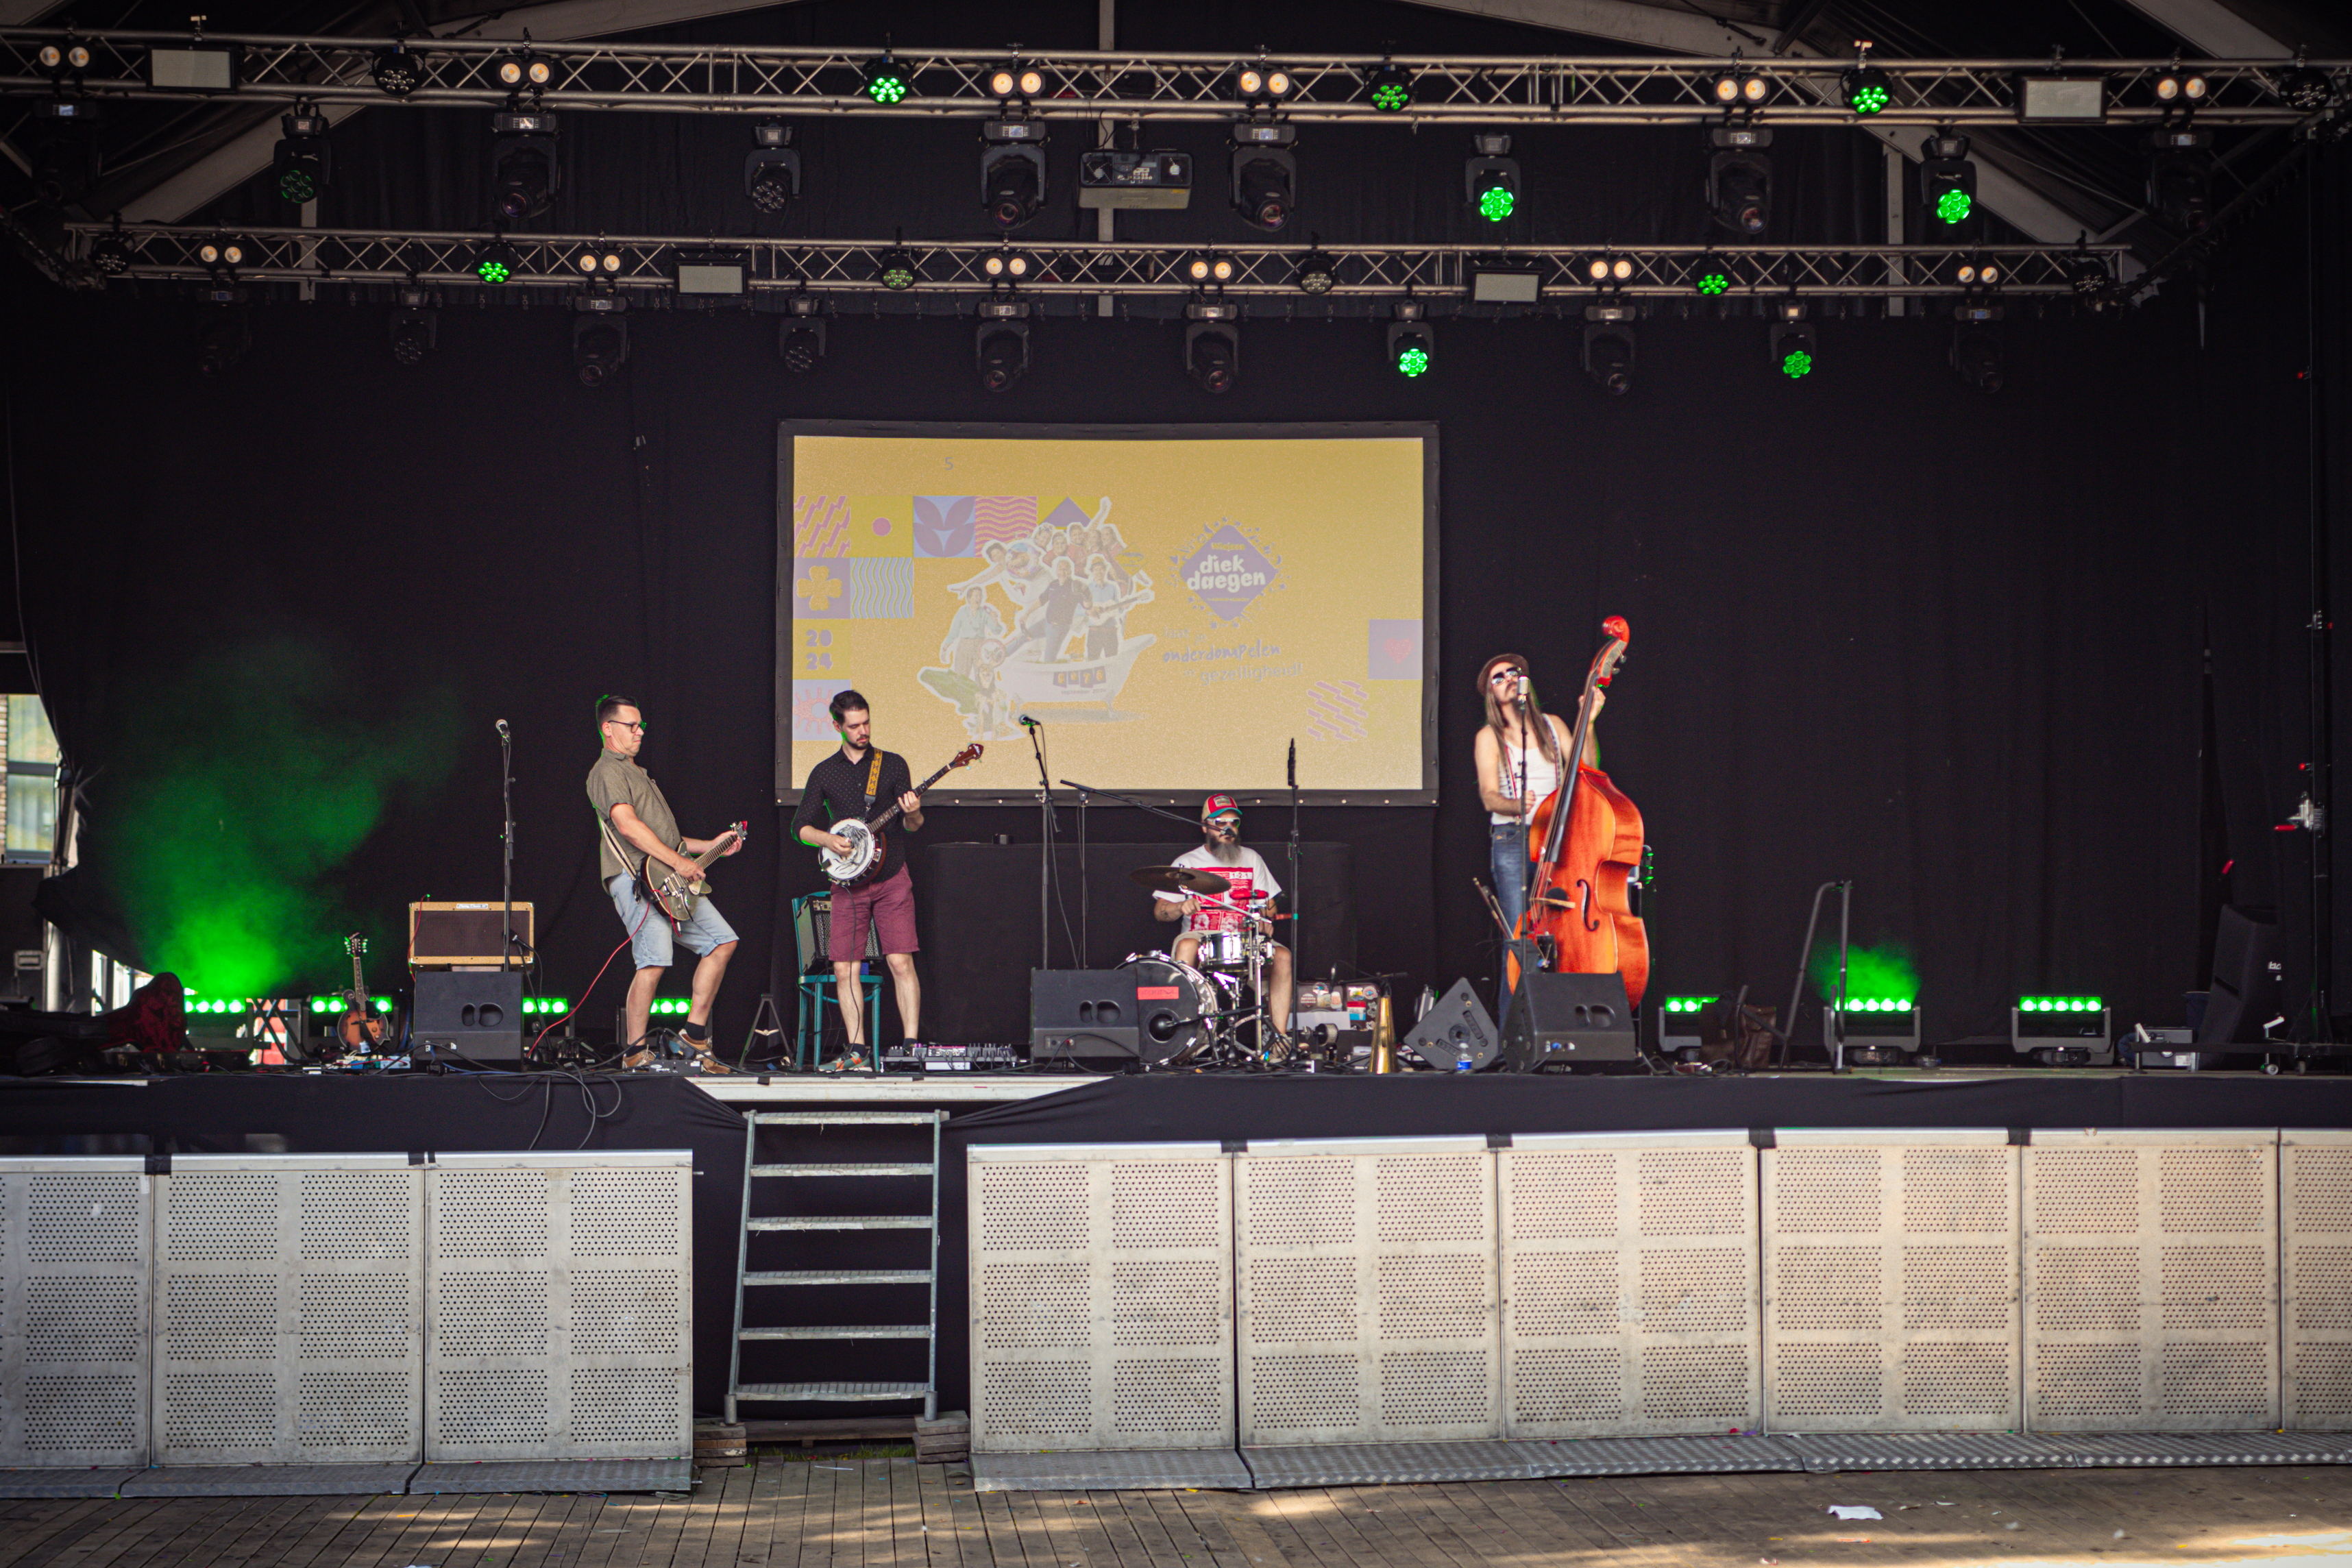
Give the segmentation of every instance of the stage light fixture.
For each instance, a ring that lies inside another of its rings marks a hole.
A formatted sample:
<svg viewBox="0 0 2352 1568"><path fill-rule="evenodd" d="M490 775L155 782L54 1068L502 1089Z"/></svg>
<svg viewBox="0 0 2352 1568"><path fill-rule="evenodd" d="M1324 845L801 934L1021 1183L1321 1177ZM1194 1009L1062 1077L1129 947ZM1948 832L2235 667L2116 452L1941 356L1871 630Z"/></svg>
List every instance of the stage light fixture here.
<svg viewBox="0 0 2352 1568"><path fill-rule="evenodd" d="M1249 225L1268 232L1280 232L1298 205L1300 180L1295 150L1296 128L1290 125L1251 121L1234 124L1230 169L1230 196L1234 208Z"/></svg>
<svg viewBox="0 0 2352 1568"><path fill-rule="evenodd" d="M127 275L133 268L134 258L129 246L119 235L110 234L100 238L92 245L89 258L91 267L103 277L116 278Z"/></svg>
<svg viewBox="0 0 2352 1568"><path fill-rule="evenodd" d="M1044 92L1045 78L1034 67L1016 65L1000 67L990 74L988 85L991 95L1007 103L1028 100Z"/></svg>
<svg viewBox="0 0 2352 1568"><path fill-rule="evenodd" d="M99 116L98 105L87 99L58 97L36 102L31 113L33 123L31 173L36 201L46 206L62 206L81 197L96 182L100 171L94 121Z"/></svg>
<svg viewBox="0 0 2352 1568"><path fill-rule="evenodd" d="M1411 74L1391 61L1386 62L1367 79L1367 98L1377 111L1388 113L1400 112L1411 107L1414 100L1414 88Z"/></svg>
<svg viewBox="0 0 2352 1568"><path fill-rule="evenodd" d="M1814 369L1818 348L1814 329L1804 318L1804 306L1792 302L1783 302L1769 331L1770 358L1775 367L1790 380L1801 379Z"/></svg>
<svg viewBox="0 0 2352 1568"><path fill-rule="evenodd" d="M1728 258L1710 253L1699 258L1690 276L1692 288L1702 296L1718 298L1727 293L1732 284L1733 277Z"/></svg>
<svg viewBox="0 0 2352 1568"><path fill-rule="evenodd" d="M519 253L514 246L501 238L488 242L477 247L473 260L473 270L478 280L486 284L497 285L508 282L521 267Z"/></svg>
<svg viewBox="0 0 2352 1568"><path fill-rule="evenodd" d="M2014 100L2020 123L2102 123L2105 116L2106 80L2100 76L2066 77L2027 75L2013 79Z"/></svg>
<svg viewBox="0 0 2352 1568"><path fill-rule="evenodd" d="M1027 303L1021 301L997 301L981 306L982 319L975 336L976 364L983 390L992 394L1004 392L1019 381L1030 366L1031 355Z"/></svg>
<svg viewBox="0 0 2352 1568"><path fill-rule="evenodd" d="M2104 261L2084 253L2070 262L2067 268L2069 282L2074 293L2080 298L2094 299L2105 294L2112 285L2112 276Z"/></svg>
<svg viewBox="0 0 2352 1568"><path fill-rule="evenodd" d="M500 110L492 115L491 173L495 211L499 223L514 223L545 215L560 187L555 115L543 110Z"/></svg>
<svg viewBox="0 0 2352 1568"><path fill-rule="evenodd" d="M1200 289L1214 290L1234 280L1238 275L1238 265L1230 258L1201 252L1190 258L1183 263L1182 275L1184 280Z"/></svg>
<svg viewBox="0 0 2352 1568"><path fill-rule="evenodd" d="M2000 392L2003 384L2003 362L1998 342L1989 328L1979 321L1957 320L1948 361L1964 383L1987 395Z"/></svg>
<svg viewBox="0 0 2352 1568"><path fill-rule="evenodd" d="M1969 141L1964 134L1932 135L1924 142L1918 176L1922 224L1932 243L1958 241L1964 243L1973 238L1982 226L1976 200L1977 168L1969 155Z"/></svg>
<svg viewBox="0 0 2352 1568"><path fill-rule="evenodd" d="M432 293L421 288L402 288L398 302L388 321L388 339L393 355L399 363L413 366L421 363L437 344L437 311Z"/></svg>
<svg viewBox="0 0 2352 1568"><path fill-rule="evenodd" d="M895 291L902 291L912 288L919 279L919 268L910 253L902 247L896 247L882 255L878 262L877 279L884 288Z"/></svg>
<svg viewBox="0 0 2352 1568"><path fill-rule="evenodd" d="M1295 284L1303 291L1315 295L1328 295L1337 284L1337 261L1322 250L1310 236L1310 248L1300 259L1294 276Z"/></svg>
<svg viewBox="0 0 2352 1568"><path fill-rule="evenodd" d="M1234 96L1247 104L1257 106L1271 106L1286 99L1292 90L1293 79L1286 71L1260 65L1245 65L1236 68L1233 77Z"/></svg>
<svg viewBox="0 0 2352 1568"><path fill-rule="evenodd" d="M1751 239L1761 236L1769 222L1773 168L1768 153L1772 134L1769 129L1751 126L1717 126L1709 129L1711 153L1706 189L1706 201L1716 224Z"/></svg>
<svg viewBox="0 0 2352 1568"><path fill-rule="evenodd" d="M199 323L196 334L196 355L199 373L208 379L218 379L252 348L251 321L245 305L231 303L206 309Z"/></svg>
<svg viewBox="0 0 2352 1568"><path fill-rule="evenodd" d="M1622 396L1630 392L1633 384L1636 347L1630 309L1621 307L1589 310L1582 337L1582 367L1589 377L1609 396Z"/></svg>
<svg viewBox="0 0 2352 1568"><path fill-rule="evenodd" d="M2327 109L2336 97L2335 80L2324 71L2307 68L2299 53L2295 66L2280 79L2277 88L2281 99L2292 109L2299 112L2309 113Z"/></svg>
<svg viewBox="0 0 2352 1568"><path fill-rule="evenodd" d="M1507 221L1517 213L1522 184L1520 165L1507 155L1511 138L1507 134L1480 133L1473 137L1476 154L1465 162L1465 195L1469 206L1483 219L1495 225Z"/></svg>
<svg viewBox="0 0 2352 1568"><path fill-rule="evenodd" d="M1884 71L1869 64L1870 43L1858 44L1856 63L1845 69L1840 78L1844 106L1859 116L1873 116L1887 109L1892 100L1891 80Z"/></svg>
<svg viewBox="0 0 2352 1568"><path fill-rule="evenodd" d="M1188 321L1184 336L1183 357L1187 374L1205 391L1219 396L1230 391L1238 378L1239 349L1237 323L1230 313L1211 319ZM1236 309L1231 306L1220 306L1208 309L1229 313Z"/></svg>
<svg viewBox="0 0 2352 1568"><path fill-rule="evenodd" d="M1769 95L1769 81L1765 78L1751 74L1734 72L1718 76L1713 84L1712 93L1716 102L1726 109L1760 105Z"/></svg>
<svg viewBox="0 0 2352 1568"><path fill-rule="evenodd" d="M742 174L745 195L763 213L781 213L798 196L801 185L800 153L791 146L792 128L782 121L771 121L755 127L755 147L747 154Z"/></svg>
<svg viewBox="0 0 2352 1568"><path fill-rule="evenodd" d="M332 176L332 149L325 135L328 125L326 117L307 102L281 118L282 138L276 143L272 165L276 186L281 198L298 205L314 201Z"/></svg>
<svg viewBox="0 0 2352 1568"><path fill-rule="evenodd" d="M678 251L671 258L676 292L682 297L742 297L748 293L751 259L746 252L709 250Z"/></svg>
<svg viewBox="0 0 2352 1568"><path fill-rule="evenodd" d="M37 52L37 62L41 71L54 82L62 83L79 80L90 65L91 56L88 47L77 41L70 41L66 45L46 44Z"/></svg>
<svg viewBox="0 0 2352 1568"><path fill-rule="evenodd" d="M395 98L405 98L424 85L426 76L425 64L421 57L406 49L404 45L397 43L374 52L370 63L370 73L378 89Z"/></svg>
<svg viewBox="0 0 2352 1568"><path fill-rule="evenodd" d="M2148 132L2146 144L2148 150L2147 185L2148 209L2169 228L2192 233L2201 231L2210 223L2214 167L2212 132L2166 128Z"/></svg>
<svg viewBox="0 0 2352 1568"><path fill-rule="evenodd" d="M826 346L826 324L818 312L817 301L804 294L794 294L787 303L788 315L779 323L778 352L786 370L795 374L810 374L824 357Z"/></svg>
<svg viewBox="0 0 2352 1568"><path fill-rule="evenodd" d="M1634 266L1629 257L1597 254L1587 258L1583 268L1586 281L1597 289L1621 287L1633 279Z"/></svg>
<svg viewBox="0 0 2352 1568"><path fill-rule="evenodd" d="M485 62L484 70L491 84L517 96L527 93L537 94L556 84L558 78L558 66L551 58L525 49L492 55Z"/></svg>
<svg viewBox="0 0 2352 1568"><path fill-rule="evenodd" d="M863 67L863 90L873 102L884 105L896 105L907 97L910 88L910 76L893 56L887 53Z"/></svg>
<svg viewBox="0 0 2352 1568"><path fill-rule="evenodd" d="M1396 306L1396 319L1390 323L1386 331L1387 361L1398 373L1409 378L1417 378L1427 373L1433 365L1433 335L1420 303L1409 302Z"/></svg>
<svg viewBox="0 0 2352 1568"><path fill-rule="evenodd" d="M609 293L575 300L572 335L572 364L580 384L592 389L604 385L620 374L629 355L629 336L625 301Z"/></svg>
<svg viewBox="0 0 2352 1568"><path fill-rule="evenodd" d="M981 173L982 205L1000 230L1022 227L1040 213L1046 177L1042 123L1025 120L991 121L982 125Z"/></svg>
<svg viewBox="0 0 2352 1568"><path fill-rule="evenodd" d="M152 88L208 93L234 92L239 85L241 52L237 46L200 46L176 48L151 47L147 60L149 83Z"/></svg>
<svg viewBox="0 0 2352 1568"><path fill-rule="evenodd" d="M2203 100L2207 94L2208 85L2204 78L2195 74L2184 74L2176 69L2158 76L2154 86L2155 97L2160 104L2193 107Z"/></svg>
<svg viewBox="0 0 2352 1568"><path fill-rule="evenodd" d="M240 237L215 235L198 243L195 252L196 259L218 280L226 280L231 278L257 254L249 243Z"/></svg>
<svg viewBox="0 0 2352 1568"><path fill-rule="evenodd" d="M989 254L981 261L981 270L992 285L999 284L1015 285L1030 279L1035 265L1028 255L1019 251L1006 249Z"/></svg>

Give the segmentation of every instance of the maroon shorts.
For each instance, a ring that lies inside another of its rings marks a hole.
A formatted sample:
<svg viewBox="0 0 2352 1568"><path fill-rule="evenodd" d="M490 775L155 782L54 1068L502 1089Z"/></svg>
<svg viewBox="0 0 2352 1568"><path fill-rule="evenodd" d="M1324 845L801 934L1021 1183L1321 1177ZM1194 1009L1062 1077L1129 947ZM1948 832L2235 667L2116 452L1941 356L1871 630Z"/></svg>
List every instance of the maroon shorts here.
<svg viewBox="0 0 2352 1568"><path fill-rule="evenodd" d="M903 865L892 877L855 889L837 889L833 893L828 939L829 955L835 962L858 962L866 955L869 921L878 935L880 950L886 954L919 952L911 880L908 868Z"/></svg>

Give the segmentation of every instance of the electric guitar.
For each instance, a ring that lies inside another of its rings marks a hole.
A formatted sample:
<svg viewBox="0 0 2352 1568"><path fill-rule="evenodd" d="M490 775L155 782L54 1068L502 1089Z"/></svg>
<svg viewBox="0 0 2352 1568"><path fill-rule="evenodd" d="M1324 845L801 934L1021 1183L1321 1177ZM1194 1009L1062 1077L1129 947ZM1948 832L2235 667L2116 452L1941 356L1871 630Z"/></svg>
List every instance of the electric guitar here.
<svg viewBox="0 0 2352 1568"><path fill-rule="evenodd" d="M642 879L649 885L652 900L667 917L678 925L684 925L691 917L699 900L709 896L709 883L698 872L735 844L749 842L748 821L739 821L716 837L709 849L692 860L698 874L690 878L676 869L666 869L659 882L654 882L651 874L654 868L649 857L644 861ZM684 840L676 847L684 854Z"/></svg>
<svg viewBox="0 0 2352 1568"><path fill-rule="evenodd" d="M346 997L347 1006L338 1025L338 1037L346 1050L372 1054L386 1038L388 1019L373 1009L364 983L362 962L367 942L356 931L347 938L346 950L352 962L353 975L352 987Z"/></svg>
<svg viewBox="0 0 2352 1568"><path fill-rule="evenodd" d="M828 832L849 841L850 848L846 853L819 850L825 872L836 889L855 889L872 879L886 858L887 839L884 831L902 812L896 801L871 821L847 817L833 824ZM985 748L975 741L958 752L950 761L911 791L919 796L950 771L964 767L982 758Z"/></svg>

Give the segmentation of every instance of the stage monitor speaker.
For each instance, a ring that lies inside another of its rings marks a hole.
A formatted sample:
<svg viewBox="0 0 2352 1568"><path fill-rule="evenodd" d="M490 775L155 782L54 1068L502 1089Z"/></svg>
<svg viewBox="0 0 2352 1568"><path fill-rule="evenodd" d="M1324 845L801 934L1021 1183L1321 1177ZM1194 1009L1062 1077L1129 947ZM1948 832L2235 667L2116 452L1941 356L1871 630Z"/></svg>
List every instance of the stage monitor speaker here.
<svg viewBox="0 0 2352 1568"><path fill-rule="evenodd" d="M2204 1015L2198 1026L2194 1043L2200 1046L2252 1043L2264 1039L2264 1026L2284 1013L2284 975L2279 953L2280 927L2257 921L2227 905L2221 910L2217 928L2213 977Z"/></svg>
<svg viewBox="0 0 2352 1568"><path fill-rule="evenodd" d="M1500 1047L1498 1033L1491 1015L1465 978L1434 1002L1402 1040L1402 1045L1430 1068L1446 1071L1466 1070L1484 1071L1496 1060Z"/></svg>
<svg viewBox="0 0 2352 1568"><path fill-rule="evenodd" d="M1523 973L1504 1026L1502 1053L1507 1070L1528 1072L1564 1070L1586 1064L1632 1062L1639 1059L1633 1020L1622 977L1618 974L1559 973L1539 971Z"/></svg>
<svg viewBox="0 0 2352 1568"><path fill-rule="evenodd" d="M491 972L420 970L415 973L412 1034L413 1053L490 1066L520 1067L523 1048L522 971Z"/></svg>
<svg viewBox="0 0 2352 1568"><path fill-rule="evenodd" d="M1136 978L1129 971L1115 970L1031 971L1031 1066L1057 1061L1080 1061L1098 1065L1117 1066L1135 1063L1143 1054Z"/></svg>

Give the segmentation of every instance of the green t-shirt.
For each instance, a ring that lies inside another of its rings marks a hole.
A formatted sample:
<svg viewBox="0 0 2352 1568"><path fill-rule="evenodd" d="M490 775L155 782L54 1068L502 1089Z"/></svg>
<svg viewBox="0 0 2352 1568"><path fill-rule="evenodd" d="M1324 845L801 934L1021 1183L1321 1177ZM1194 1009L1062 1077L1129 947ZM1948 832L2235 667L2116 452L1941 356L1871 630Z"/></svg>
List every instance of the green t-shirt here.
<svg viewBox="0 0 2352 1568"><path fill-rule="evenodd" d="M657 784L633 760L605 749L587 777L586 791L598 819L611 826L613 806L626 803L640 820L665 844L675 846L680 837L674 815ZM632 860L625 863L614 853L613 842L628 843L613 826L611 837L599 833L601 878L605 883L625 871L633 871L642 854L630 845Z"/></svg>

